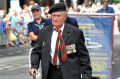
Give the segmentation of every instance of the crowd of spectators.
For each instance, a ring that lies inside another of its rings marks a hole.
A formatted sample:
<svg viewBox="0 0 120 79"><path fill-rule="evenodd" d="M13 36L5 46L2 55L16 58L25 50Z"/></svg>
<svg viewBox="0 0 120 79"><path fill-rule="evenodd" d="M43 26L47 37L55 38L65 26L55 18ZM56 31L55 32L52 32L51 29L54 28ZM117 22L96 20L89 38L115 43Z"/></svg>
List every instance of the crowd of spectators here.
<svg viewBox="0 0 120 79"><path fill-rule="evenodd" d="M5 45L7 47L11 47L18 46L18 47L22 44L26 44L30 43L29 37L27 35L27 26L28 28L27 24L32 21L33 21L33 17L31 11L31 7L34 5L39 5L33 1L31 1L29 5L25 4L23 6L23 10L22 8L14 9L10 8L8 14L5 14L4 11L2 13L0 9L0 45ZM82 5L77 5L73 7L72 6L68 8L68 13L90 13L88 14L93 13L97 13L97 12L103 5L100 3L99 2L97 3L88 2L87 4L83 3ZM118 14L117 20L120 21L119 12L120 14L120 3L113 3L108 5L114 9L114 12L117 16ZM46 18L50 19L50 14L48 14L49 6L44 6L46 7L41 7L42 12L43 10L42 15L45 19Z"/></svg>

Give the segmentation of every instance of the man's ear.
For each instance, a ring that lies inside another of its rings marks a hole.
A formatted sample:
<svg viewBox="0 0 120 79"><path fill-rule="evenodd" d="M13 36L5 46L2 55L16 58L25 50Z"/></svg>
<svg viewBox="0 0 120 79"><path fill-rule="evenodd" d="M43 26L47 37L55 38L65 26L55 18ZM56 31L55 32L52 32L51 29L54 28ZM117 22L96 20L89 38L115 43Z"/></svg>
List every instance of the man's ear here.
<svg viewBox="0 0 120 79"><path fill-rule="evenodd" d="M66 17L68 17L68 13L67 12Z"/></svg>
<svg viewBox="0 0 120 79"><path fill-rule="evenodd" d="M65 22L68 16L68 14L66 14L65 17L66 17L65 20Z"/></svg>

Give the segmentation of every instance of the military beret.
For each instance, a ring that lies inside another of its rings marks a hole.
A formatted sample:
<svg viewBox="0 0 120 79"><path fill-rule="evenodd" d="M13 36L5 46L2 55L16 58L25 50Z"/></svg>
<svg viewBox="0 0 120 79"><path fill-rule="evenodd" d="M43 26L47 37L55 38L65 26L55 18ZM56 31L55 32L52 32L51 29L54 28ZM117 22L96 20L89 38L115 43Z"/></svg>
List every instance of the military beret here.
<svg viewBox="0 0 120 79"><path fill-rule="evenodd" d="M51 7L48 12L50 14L54 13L52 12L62 11L66 11L66 5L62 2L58 3L57 3L52 6Z"/></svg>
<svg viewBox="0 0 120 79"><path fill-rule="evenodd" d="M36 10L41 10L41 7L38 5L33 5L33 8L32 6L31 11Z"/></svg>

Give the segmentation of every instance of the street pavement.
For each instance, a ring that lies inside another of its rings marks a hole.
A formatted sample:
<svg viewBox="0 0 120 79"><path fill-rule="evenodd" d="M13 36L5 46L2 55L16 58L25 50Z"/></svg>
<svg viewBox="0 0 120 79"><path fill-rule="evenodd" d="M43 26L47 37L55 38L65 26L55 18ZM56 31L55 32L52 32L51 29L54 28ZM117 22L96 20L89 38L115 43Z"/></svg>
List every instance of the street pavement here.
<svg viewBox="0 0 120 79"><path fill-rule="evenodd" d="M112 73L113 71L112 75L113 73L113 78L111 79L120 79L120 67L119 69L120 65L120 34L117 34L113 37L115 38L114 45L114 49L113 58L114 64L111 66L113 66Z"/></svg>
<svg viewBox="0 0 120 79"><path fill-rule="evenodd" d="M0 79L30 79L29 73L28 72L29 68L27 67L29 67L28 62L28 56L29 48L31 48L27 45L19 47L7 48L0 48Z"/></svg>

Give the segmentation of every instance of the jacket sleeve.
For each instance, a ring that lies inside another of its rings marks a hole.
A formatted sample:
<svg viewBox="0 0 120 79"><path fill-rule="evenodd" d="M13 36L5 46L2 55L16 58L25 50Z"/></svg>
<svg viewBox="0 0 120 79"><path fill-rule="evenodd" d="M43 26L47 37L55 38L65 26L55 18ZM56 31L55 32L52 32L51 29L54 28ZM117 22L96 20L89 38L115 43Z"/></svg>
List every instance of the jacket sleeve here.
<svg viewBox="0 0 120 79"><path fill-rule="evenodd" d="M39 67L41 56L40 51L40 47L35 47L37 48L33 48L31 55L31 68L33 68L38 69Z"/></svg>
<svg viewBox="0 0 120 79"><path fill-rule="evenodd" d="M39 67L40 62L41 58L41 51L42 43L41 39L42 41L41 33L40 31L37 39L37 43L36 46L32 49L31 56L31 68L33 68L38 69Z"/></svg>
<svg viewBox="0 0 120 79"><path fill-rule="evenodd" d="M79 33L79 37L77 46L78 54L78 59L81 69L82 79L92 79L92 69L90 63L90 59L88 51L85 45L85 41L84 36L82 30L80 30Z"/></svg>

